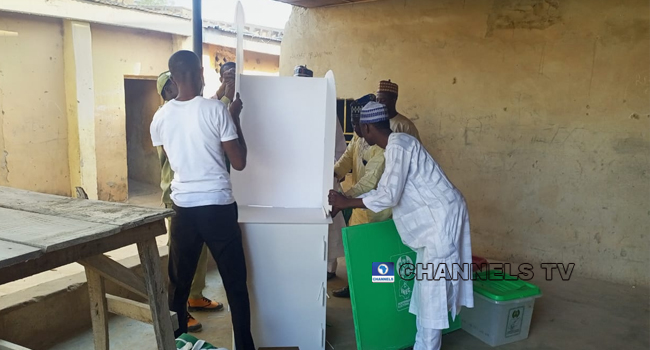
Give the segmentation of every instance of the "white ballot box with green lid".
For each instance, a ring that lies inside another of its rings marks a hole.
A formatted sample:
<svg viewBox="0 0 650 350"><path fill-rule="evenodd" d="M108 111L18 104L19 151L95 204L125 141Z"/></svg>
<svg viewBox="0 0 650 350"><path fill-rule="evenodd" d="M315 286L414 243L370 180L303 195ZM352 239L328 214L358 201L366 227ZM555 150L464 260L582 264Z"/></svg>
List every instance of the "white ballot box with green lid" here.
<svg viewBox="0 0 650 350"><path fill-rule="evenodd" d="M490 270L475 273L473 282L474 296L474 309L465 308L461 311L462 329L466 331L491 346L497 346L525 339L528 337L535 300L542 296L540 289L534 285L507 274L502 271Z"/></svg>
<svg viewBox="0 0 650 350"><path fill-rule="evenodd" d="M325 78L241 76L241 97L244 102L241 123L248 148L247 167L242 171L231 171L234 197L237 201L247 267L247 277L251 306L251 328L256 347L296 347L307 350L325 349L328 226L331 222L327 195L333 184L334 146L336 115L336 95L333 74L329 73Z"/></svg>

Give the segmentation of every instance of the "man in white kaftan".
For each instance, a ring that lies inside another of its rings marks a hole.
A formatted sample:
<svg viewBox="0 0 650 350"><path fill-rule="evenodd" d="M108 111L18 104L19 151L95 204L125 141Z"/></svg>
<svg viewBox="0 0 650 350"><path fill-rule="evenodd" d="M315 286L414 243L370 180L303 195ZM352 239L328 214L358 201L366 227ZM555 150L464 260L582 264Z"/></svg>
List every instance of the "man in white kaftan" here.
<svg viewBox="0 0 650 350"><path fill-rule="evenodd" d="M364 107L361 117L361 129L364 137L369 144L376 144L385 149L385 170L376 189L365 194L356 199L348 198L334 191L330 192L330 203L334 208L333 212L349 207L366 208L376 212L389 208L393 208L393 218L403 243L417 252L417 263L434 265L429 274L432 279L437 267L441 264L448 268L446 276L439 280L416 280L409 311L417 316L417 334L414 350L427 350L440 349L442 329L448 328L448 310L455 317L460 312L461 306L473 307L472 279L455 278L451 272L453 265L472 266L469 219L465 201L461 193L448 179L438 164L415 137L402 133L393 133L390 129L385 106L373 102Z"/></svg>

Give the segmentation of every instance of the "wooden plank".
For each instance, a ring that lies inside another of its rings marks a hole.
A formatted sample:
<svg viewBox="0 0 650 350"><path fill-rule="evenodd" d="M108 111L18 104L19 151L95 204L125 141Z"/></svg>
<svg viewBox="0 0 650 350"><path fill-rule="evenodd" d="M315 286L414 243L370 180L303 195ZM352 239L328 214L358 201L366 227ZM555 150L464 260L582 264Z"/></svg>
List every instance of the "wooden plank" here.
<svg viewBox="0 0 650 350"><path fill-rule="evenodd" d="M87 258L77 261L85 267L92 269L104 277L144 298L148 297L147 291L142 277L135 274L134 272L104 255L97 255L92 257Z"/></svg>
<svg viewBox="0 0 650 350"><path fill-rule="evenodd" d="M108 315L107 302L105 294L105 287L103 277L92 269L85 269L87 278L87 283L89 295L92 326L95 350L109 350L108 322Z"/></svg>
<svg viewBox="0 0 650 350"><path fill-rule="evenodd" d="M154 238L160 235L166 234L166 230L163 219L156 222L150 223L139 227L123 231L111 236L95 240L59 250L46 253L37 259L30 260L20 263L13 264L8 266L0 266L0 284L2 284L23 278L61 266L72 263L85 258L103 253L145 240Z"/></svg>
<svg viewBox="0 0 650 350"><path fill-rule="evenodd" d="M137 244L142 267L144 272L145 282L149 296L149 303L152 313L154 329L159 350L176 350L174 332L169 315L170 310L168 305L167 290L163 282L160 265L160 258L155 239L152 238Z"/></svg>
<svg viewBox="0 0 650 350"><path fill-rule="evenodd" d="M38 248L33 247L15 243L0 240L0 268L28 260L36 258L41 255L42 255L42 251Z"/></svg>
<svg viewBox="0 0 650 350"><path fill-rule="evenodd" d="M149 305L143 303L120 297L108 294L106 295L108 306L108 311L112 313L127 317L144 323L153 324L152 312ZM170 317L174 331L179 327L176 313L170 310Z"/></svg>
<svg viewBox="0 0 650 350"><path fill-rule="evenodd" d="M173 210L160 208L153 208L94 200L78 199L34 192L0 186L0 208L13 209L35 213L97 223L115 225L125 229L131 228L146 223L154 222L163 218L173 215Z"/></svg>
<svg viewBox="0 0 650 350"><path fill-rule="evenodd" d="M9 341L0 340L0 350L31 350L29 349L24 347L8 342Z"/></svg>
<svg viewBox="0 0 650 350"><path fill-rule="evenodd" d="M121 230L118 226L105 224L81 221L73 219L40 214L4 208L0 208L0 239L6 241L37 247L46 252L60 249L105 237L115 234Z"/></svg>

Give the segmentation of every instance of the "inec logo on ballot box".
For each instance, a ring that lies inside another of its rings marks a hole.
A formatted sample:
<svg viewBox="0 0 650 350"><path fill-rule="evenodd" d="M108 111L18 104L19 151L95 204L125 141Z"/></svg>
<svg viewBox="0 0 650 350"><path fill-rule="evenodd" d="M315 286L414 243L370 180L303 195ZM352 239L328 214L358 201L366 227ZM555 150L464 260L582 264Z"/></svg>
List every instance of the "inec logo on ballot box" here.
<svg viewBox="0 0 650 350"><path fill-rule="evenodd" d="M372 283L393 283L395 279L394 272L394 262L372 262Z"/></svg>

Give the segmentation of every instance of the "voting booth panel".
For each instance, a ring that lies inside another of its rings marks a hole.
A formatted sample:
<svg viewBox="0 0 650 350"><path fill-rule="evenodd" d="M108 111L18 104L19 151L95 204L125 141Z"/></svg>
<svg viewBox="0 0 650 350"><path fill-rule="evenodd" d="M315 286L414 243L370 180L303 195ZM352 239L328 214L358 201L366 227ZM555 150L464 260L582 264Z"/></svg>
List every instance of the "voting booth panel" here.
<svg viewBox="0 0 650 350"><path fill-rule="evenodd" d="M331 73L328 78L271 77L241 76L241 98L246 102L241 117L242 127L248 146L247 168L242 172L233 171L231 175L234 193L239 209L239 220L242 231L247 264L253 336L257 347L298 347L302 349L325 349L326 282L328 225L332 222L328 215L327 194L332 185L336 110L335 81Z"/></svg>
<svg viewBox="0 0 650 350"><path fill-rule="evenodd" d="M322 208L326 202L324 182L326 167L333 169L327 173L328 191L331 186L331 178L333 173L334 131L336 112L328 117L326 112L327 104L327 79L321 78L269 77L249 76L241 75L241 98L245 101L241 117L241 124L248 147L247 167L241 172L232 172L232 186L239 205L250 205L291 208ZM326 122L332 123L332 128L326 128ZM323 162L329 153L328 163Z"/></svg>

